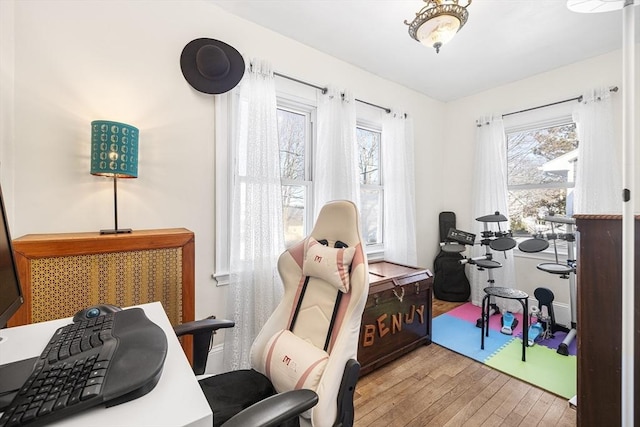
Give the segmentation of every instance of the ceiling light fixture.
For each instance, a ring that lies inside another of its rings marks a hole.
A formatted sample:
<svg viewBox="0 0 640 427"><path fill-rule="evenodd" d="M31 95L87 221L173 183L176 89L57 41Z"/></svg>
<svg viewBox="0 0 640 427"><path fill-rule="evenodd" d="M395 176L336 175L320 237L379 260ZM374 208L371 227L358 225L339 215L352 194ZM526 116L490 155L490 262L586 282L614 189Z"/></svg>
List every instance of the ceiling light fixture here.
<svg viewBox="0 0 640 427"><path fill-rule="evenodd" d="M468 18L468 12L466 8L471 4L472 0L468 0L466 6L459 5L459 0L423 0L426 4L416 15L414 19L410 24L406 19L404 23L409 26L409 36L427 46L435 48L438 54L442 45L450 41L453 37L465 24Z"/></svg>

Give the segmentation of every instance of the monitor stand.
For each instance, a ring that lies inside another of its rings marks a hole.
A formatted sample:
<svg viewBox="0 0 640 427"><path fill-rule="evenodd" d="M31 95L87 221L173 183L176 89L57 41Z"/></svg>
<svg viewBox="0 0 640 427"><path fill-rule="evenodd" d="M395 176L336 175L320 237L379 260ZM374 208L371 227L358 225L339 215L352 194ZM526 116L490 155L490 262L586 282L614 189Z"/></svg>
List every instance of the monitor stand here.
<svg viewBox="0 0 640 427"><path fill-rule="evenodd" d="M33 370L35 364L39 357L31 358L5 364L0 366L0 412L2 412L11 402L16 394L20 389Z"/></svg>

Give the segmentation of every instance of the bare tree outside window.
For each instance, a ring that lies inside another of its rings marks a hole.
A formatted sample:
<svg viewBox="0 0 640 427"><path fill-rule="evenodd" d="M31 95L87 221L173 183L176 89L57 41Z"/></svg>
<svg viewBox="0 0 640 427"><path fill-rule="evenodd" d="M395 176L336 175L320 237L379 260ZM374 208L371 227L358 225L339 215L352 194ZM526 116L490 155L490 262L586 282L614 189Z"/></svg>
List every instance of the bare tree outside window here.
<svg viewBox="0 0 640 427"><path fill-rule="evenodd" d="M515 235L536 234L548 231L548 225L542 219L551 212L561 216L570 215L572 210L572 189L574 185L575 167L578 161L577 154L578 142L575 123L571 123L507 133L507 157L510 228Z"/></svg>
<svg viewBox="0 0 640 427"><path fill-rule="evenodd" d="M301 240L310 232L312 199L312 190L311 155L314 141L312 133L313 107L279 99L277 113L281 183L282 189L285 244L289 246ZM383 187L381 165L381 132L374 124L360 125L356 127L361 204L360 209L363 238L371 250L381 250L383 242Z"/></svg>
<svg viewBox="0 0 640 427"><path fill-rule="evenodd" d="M383 189L381 179L380 161L381 143L381 132L363 127L357 127L356 131L356 135L358 147L358 156L361 190L361 209L362 231L363 237L368 245L382 244L383 220Z"/></svg>
<svg viewBox="0 0 640 427"><path fill-rule="evenodd" d="M358 158L360 170L360 184L380 185L380 141L381 137L380 133L357 127L356 132L358 144Z"/></svg>
<svg viewBox="0 0 640 427"><path fill-rule="evenodd" d="M309 183L307 166L308 162L307 155L308 127L308 114L278 108L277 112L281 178L283 205L283 215L285 239L285 244L289 246L303 238L305 234L305 224Z"/></svg>

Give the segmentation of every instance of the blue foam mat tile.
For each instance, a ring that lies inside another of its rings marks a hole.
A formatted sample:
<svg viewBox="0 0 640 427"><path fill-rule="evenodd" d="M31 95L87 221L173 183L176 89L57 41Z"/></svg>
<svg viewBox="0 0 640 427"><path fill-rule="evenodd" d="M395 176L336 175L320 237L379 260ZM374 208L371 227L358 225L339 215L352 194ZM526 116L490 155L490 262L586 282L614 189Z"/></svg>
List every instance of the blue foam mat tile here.
<svg viewBox="0 0 640 427"><path fill-rule="evenodd" d="M481 351L481 329L468 322L447 314L444 314L437 317L432 320L432 341L437 344L480 362L483 363L495 353L512 341L514 337L510 336L491 330L489 338L485 336L485 348Z"/></svg>

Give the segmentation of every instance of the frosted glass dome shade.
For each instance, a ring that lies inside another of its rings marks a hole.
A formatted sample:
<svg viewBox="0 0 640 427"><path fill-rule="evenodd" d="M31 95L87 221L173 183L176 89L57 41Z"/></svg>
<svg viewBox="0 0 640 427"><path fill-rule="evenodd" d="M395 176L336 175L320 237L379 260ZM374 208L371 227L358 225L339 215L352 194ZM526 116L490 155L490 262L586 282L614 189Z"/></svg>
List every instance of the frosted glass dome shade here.
<svg viewBox="0 0 640 427"><path fill-rule="evenodd" d="M434 47L439 51L439 47L451 40L460 28L461 24L459 19L450 15L442 15L433 18L420 26L416 33L418 40L423 44L429 47Z"/></svg>

